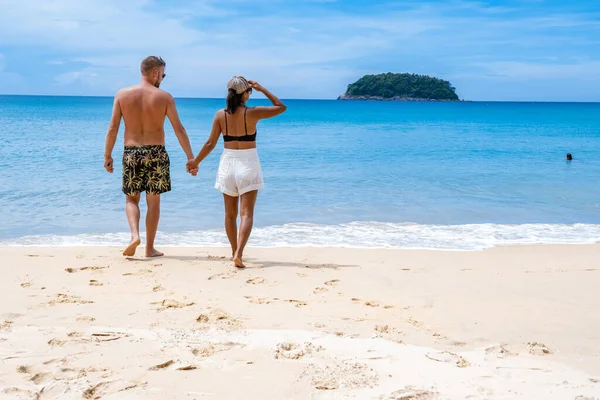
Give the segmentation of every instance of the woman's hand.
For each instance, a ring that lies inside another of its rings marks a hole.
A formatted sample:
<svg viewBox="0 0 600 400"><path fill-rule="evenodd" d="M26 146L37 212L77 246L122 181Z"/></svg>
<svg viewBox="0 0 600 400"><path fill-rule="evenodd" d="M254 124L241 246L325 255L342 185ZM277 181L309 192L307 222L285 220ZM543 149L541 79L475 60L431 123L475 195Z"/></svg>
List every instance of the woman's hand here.
<svg viewBox="0 0 600 400"><path fill-rule="evenodd" d="M195 159L189 159L187 163L186 164L186 171L192 175L192 176L196 176L198 172L199 168L199 163L197 163Z"/></svg>
<svg viewBox="0 0 600 400"><path fill-rule="evenodd" d="M252 80L248 80L249 85L250 83L251 88L260 92L264 92L265 90L265 88L257 82Z"/></svg>

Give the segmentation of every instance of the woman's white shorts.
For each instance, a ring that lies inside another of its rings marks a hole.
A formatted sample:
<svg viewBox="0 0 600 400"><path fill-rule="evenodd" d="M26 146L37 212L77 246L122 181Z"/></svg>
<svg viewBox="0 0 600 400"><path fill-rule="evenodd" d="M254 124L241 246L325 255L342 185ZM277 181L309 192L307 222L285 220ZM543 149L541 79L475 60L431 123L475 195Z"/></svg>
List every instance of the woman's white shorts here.
<svg viewBox="0 0 600 400"><path fill-rule="evenodd" d="M222 153L216 179L215 188L227 195L235 197L254 190L262 189L264 185L263 177L260 162L256 148L240 150L226 149Z"/></svg>

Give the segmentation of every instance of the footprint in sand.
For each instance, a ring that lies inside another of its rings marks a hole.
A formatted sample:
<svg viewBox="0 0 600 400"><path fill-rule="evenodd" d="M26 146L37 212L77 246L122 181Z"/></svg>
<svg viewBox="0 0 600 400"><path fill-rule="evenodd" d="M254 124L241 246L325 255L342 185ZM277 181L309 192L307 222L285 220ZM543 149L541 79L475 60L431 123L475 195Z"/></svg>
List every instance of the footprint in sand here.
<svg viewBox="0 0 600 400"><path fill-rule="evenodd" d="M340 280L336 279L332 280L330 280L324 283L325 285L330 286L337 286L340 282Z"/></svg>
<svg viewBox="0 0 600 400"><path fill-rule="evenodd" d="M78 322L94 322L96 319L94 317L86 316L80 316L76 318L77 323Z"/></svg>
<svg viewBox="0 0 600 400"><path fill-rule="evenodd" d="M96 280L90 280L89 283L90 286L103 286L103 283L100 282Z"/></svg>
<svg viewBox="0 0 600 400"><path fill-rule="evenodd" d="M419 328L424 326L424 323L421 322L413 319L412 317L409 317L407 321L409 323L414 326Z"/></svg>
<svg viewBox="0 0 600 400"><path fill-rule="evenodd" d="M279 359L283 358L288 359L298 360L307 355L324 350L323 346L314 346L311 342L307 342L302 345L296 343L290 342L283 342L276 345L274 352L274 358Z"/></svg>
<svg viewBox="0 0 600 400"><path fill-rule="evenodd" d="M95 271L105 269L110 267L106 266L85 266L87 267L75 268L65 268L65 271L69 273L75 273L81 271Z"/></svg>
<svg viewBox="0 0 600 400"><path fill-rule="evenodd" d="M308 305L308 303L304 301L291 299L289 300L283 300L286 302L293 304L297 307L303 307Z"/></svg>
<svg viewBox="0 0 600 400"><path fill-rule="evenodd" d="M515 353L511 352L508 348L503 345L497 345L485 349L486 354L494 355L499 358L504 358L508 356L517 355L517 353Z"/></svg>
<svg viewBox="0 0 600 400"><path fill-rule="evenodd" d="M530 354L537 355L546 355L553 354L553 351L548 348L547 346L542 343L534 342L531 342L527 343L527 349Z"/></svg>
<svg viewBox="0 0 600 400"><path fill-rule="evenodd" d="M96 342L106 342L118 340L124 337L129 337L132 335L127 333L121 332L95 332L97 333L92 333L91 338Z"/></svg>
<svg viewBox="0 0 600 400"><path fill-rule="evenodd" d="M188 371L197 369L197 367L192 365L189 365L185 366L177 368L178 371Z"/></svg>
<svg viewBox="0 0 600 400"><path fill-rule="evenodd" d="M220 329L228 331L242 328L242 322L234 318L229 314L221 310L217 309L209 309L209 313L200 314L195 321L204 325L216 325L217 329ZM207 328L209 327L205 326Z"/></svg>
<svg viewBox="0 0 600 400"><path fill-rule="evenodd" d="M365 305L371 307L378 307L380 306L379 303L372 301L369 301L365 302Z"/></svg>
<svg viewBox="0 0 600 400"><path fill-rule="evenodd" d="M26 400L37 399L39 398L38 394L32 391L18 388L16 387L9 387L2 390L1 394L11 395L7 399L22 400L20 399Z"/></svg>
<svg viewBox="0 0 600 400"><path fill-rule="evenodd" d="M329 291L329 289L325 287L318 287L314 289L313 293L316 294L327 292Z"/></svg>
<svg viewBox="0 0 600 400"><path fill-rule="evenodd" d="M53 347L60 347L64 346L65 343L66 345L66 341L59 340L54 338L47 342L47 344Z"/></svg>
<svg viewBox="0 0 600 400"><path fill-rule="evenodd" d="M390 394L379 397L380 400L432 400L436 399L437 393L425 390L418 389L411 387L407 387L401 390L397 391Z"/></svg>
<svg viewBox="0 0 600 400"><path fill-rule="evenodd" d="M246 346L240 343L228 342L224 342L226 343L221 343L211 344L198 348L191 350L195 357L207 358L217 353L222 352L228 351L234 348L241 348Z"/></svg>
<svg viewBox="0 0 600 400"><path fill-rule="evenodd" d="M150 368L149 367L149 371L157 371L166 369L173 365L175 362L174 360L170 360L168 361L154 366ZM177 371L188 371L197 369L197 367L192 365L187 365L176 368Z"/></svg>
<svg viewBox="0 0 600 400"><path fill-rule="evenodd" d="M83 300L78 296L71 295L67 294L59 293L56 295L56 299L50 301L50 302L46 303L47 305L52 306L58 304L87 304L94 303L93 301L87 300Z"/></svg>
<svg viewBox="0 0 600 400"><path fill-rule="evenodd" d="M225 256L219 256L209 255L206 257L210 260L224 260L228 258Z"/></svg>
<svg viewBox="0 0 600 400"><path fill-rule="evenodd" d="M456 365L459 368L465 368L470 366L470 363L462 357L456 354L450 352L444 351L446 352L430 353L426 354L425 356L430 359L438 362L442 362Z"/></svg>
<svg viewBox="0 0 600 400"><path fill-rule="evenodd" d="M230 279L234 277L235 276L235 272L223 272L225 273L221 273L213 275L208 278L208 280L221 279Z"/></svg>
<svg viewBox="0 0 600 400"><path fill-rule="evenodd" d="M10 331L11 327L13 323L13 321L9 320L5 320L1 323L0 324L0 331Z"/></svg>
<svg viewBox="0 0 600 400"><path fill-rule="evenodd" d="M152 288L153 293L154 292L156 292L165 290L161 285L157 285Z"/></svg>
<svg viewBox="0 0 600 400"><path fill-rule="evenodd" d="M29 380L37 385L47 383L54 380L54 376L53 376L49 373L37 373L29 379Z"/></svg>
<svg viewBox="0 0 600 400"><path fill-rule="evenodd" d="M157 310L158 312L163 311L169 309L176 309L183 308L191 306L195 304L195 302L191 302L185 303L170 299L165 299L161 302L156 303L156 302L150 304L160 304L160 306Z"/></svg>
<svg viewBox="0 0 600 400"><path fill-rule="evenodd" d="M170 360L165 362L154 366L148 369L151 371L156 371L164 369L174 364L174 360Z"/></svg>
<svg viewBox="0 0 600 400"><path fill-rule="evenodd" d="M31 372L31 367L23 365L22 366L18 366L16 369L17 373L30 374Z"/></svg>
<svg viewBox="0 0 600 400"><path fill-rule="evenodd" d="M374 328L375 331L379 333L386 334L396 334L400 332L396 330L396 329L387 325L376 325Z"/></svg>
<svg viewBox="0 0 600 400"><path fill-rule="evenodd" d="M86 399L94 399L92 400L100 399L107 395L117 393L128 391L137 388L146 386L146 383L141 383L133 381L119 380L112 380L110 381L99 382L93 385L88 387L83 393L83 398ZM85 373L85 370L81 371Z"/></svg>
<svg viewBox="0 0 600 400"><path fill-rule="evenodd" d="M265 279L261 277L255 277L257 278L253 278L246 280L247 285L248 284L261 284L265 282Z"/></svg>
<svg viewBox="0 0 600 400"><path fill-rule="evenodd" d="M251 296L244 296L250 303L255 304L270 304L270 300L266 298L259 298Z"/></svg>

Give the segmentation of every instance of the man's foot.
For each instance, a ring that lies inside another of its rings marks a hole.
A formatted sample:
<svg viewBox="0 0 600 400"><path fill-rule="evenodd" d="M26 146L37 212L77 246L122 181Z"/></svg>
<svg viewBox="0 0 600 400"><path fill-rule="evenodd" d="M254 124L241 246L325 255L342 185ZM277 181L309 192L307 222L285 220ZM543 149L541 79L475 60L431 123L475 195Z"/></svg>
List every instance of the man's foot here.
<svg viewBox="0 0 600 400"><path fill-rule="evenodd" d="M160 252L153 248L149 249L146 249L146 253L145 256L148 257L159 257L164 255L164 253Z"/></svg>
<svg viewBox="0 0 600 400"><path fill-rule="evenodd" d="M141 241L139 237L135 238L132 238L130 243L126 249L121 253L125 256L129 256L130 257L135 255L136 249L141 243Z"/></svg>
<svg viewBox="0 0 600 400"><path fill-rule="evenodd" d="M235 256L234 255L233 260L235 267L240 268L245 268L245 266L240 256Z"/></svg>

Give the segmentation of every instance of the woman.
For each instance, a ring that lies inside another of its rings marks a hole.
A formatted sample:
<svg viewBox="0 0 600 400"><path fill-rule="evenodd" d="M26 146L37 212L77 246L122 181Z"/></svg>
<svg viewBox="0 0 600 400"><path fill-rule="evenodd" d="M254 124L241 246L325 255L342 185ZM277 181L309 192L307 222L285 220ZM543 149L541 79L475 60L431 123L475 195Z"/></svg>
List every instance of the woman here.
<svg viewBox="0 0 600 400"><path fill-rule="evenodd" d="M256 147L257 124L259 120L273 117L282 113L286 110L286 106L275 96L255 81L249 81L240 76L235 76L227 83L228 93L226 101L226 109L218 111L215 115L210 136L194 161L190 168L198 168L198 164L202 162L215 147L222 132L224 141L224 150L221 157L215 185L223 194L225 210L225 229L231 246L234 264L239 268L244 268L243 257L243 252L252 230L254 209L258 192L264 185L261 167ZM274 105L266 107L262 106L249 108L245 105L251 94L253 89L263 93ZM238 203L240 211L241 221L239 235L237 229Z"/></svg>

